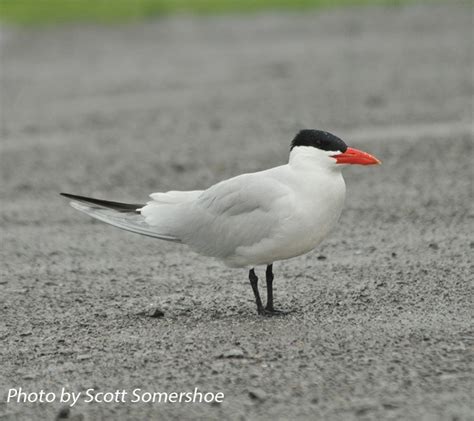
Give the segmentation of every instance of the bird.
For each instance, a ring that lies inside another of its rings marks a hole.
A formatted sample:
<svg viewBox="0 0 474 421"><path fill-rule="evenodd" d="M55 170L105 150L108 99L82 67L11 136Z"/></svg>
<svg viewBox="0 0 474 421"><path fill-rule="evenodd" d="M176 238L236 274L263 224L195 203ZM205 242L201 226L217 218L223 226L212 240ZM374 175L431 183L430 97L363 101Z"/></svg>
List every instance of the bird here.
<svg viewBox="0 0 474 421"><path fill-rule="evenodd" d="M126 203L104 200L67 193L59 193L71 200L72 207L92 217L121 229L162 240L184 244L197 253L217 259L230 268L246 268L259 315L268 316L288 314L274 307L273 284L273 263L305 254L316 248L337 224L344 205L346 189L341 169L349 165L375 165L381 163L377 158L363 151L350 147L340 138L326 131L313 129L303 129L298 132L291 142L288 163L261 171L242 174L217 183L204 190L159 192L150 194L150 200L145 203ZM263 305L258 286L258 278L254 269L264 265L267 295L266 306Z"/></svg>

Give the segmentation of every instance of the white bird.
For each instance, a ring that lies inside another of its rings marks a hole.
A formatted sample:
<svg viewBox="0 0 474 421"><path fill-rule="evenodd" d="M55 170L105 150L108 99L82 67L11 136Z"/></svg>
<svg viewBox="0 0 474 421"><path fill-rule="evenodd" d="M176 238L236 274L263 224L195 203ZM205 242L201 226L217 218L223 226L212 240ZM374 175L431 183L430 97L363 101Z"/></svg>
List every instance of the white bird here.
<svg viewBox="0 0 474 421"><path fill-rule="evenodd" d="M60 194L74 200L70 203L74 208L102 221L122 229L164 240L186 244L195 252L218 259L230 267L245 267L249 269L249 278L256 302L258 313L264 315L282 314L273 306L273 263L309 252L319 244L336 224L343 208L345 196L345 185L341 170L345 164L373 165L381 162L367 153L349 147L339 138L327 132L307 129L299 132L291 143L289 163L259 172L244 174L220 182L205 190L187 191L174 191L150 194L151 200L146 205L112 202L64 193ZM266 265L267 302L264 308L258 289L258 280L254 268L259 265Z"/></svg>

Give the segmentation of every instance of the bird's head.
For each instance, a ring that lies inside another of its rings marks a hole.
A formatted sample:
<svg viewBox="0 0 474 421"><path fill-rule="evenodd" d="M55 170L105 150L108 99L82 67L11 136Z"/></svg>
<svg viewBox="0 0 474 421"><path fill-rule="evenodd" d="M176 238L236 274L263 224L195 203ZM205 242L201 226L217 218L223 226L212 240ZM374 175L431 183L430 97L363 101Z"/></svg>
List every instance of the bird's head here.
<svg viewBox="0 0 474 421"><path fill-rule="evenodd" d="M347 146L343 140L332 134L321 130L303 129L296 135L291 144L291 155L304 157L312 161L316 161L319 165L331 167L338 167L342 164L373 165L382 163L377 158L365 152Z"/></svg>

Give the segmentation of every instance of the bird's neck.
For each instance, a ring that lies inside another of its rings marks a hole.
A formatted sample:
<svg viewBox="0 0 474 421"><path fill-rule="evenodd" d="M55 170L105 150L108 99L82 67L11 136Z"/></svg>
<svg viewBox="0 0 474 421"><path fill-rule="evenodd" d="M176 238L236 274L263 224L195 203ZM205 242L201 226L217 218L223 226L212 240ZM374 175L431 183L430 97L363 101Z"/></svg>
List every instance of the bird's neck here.
<svg viewBox="0 0 474 421"><path fill-rule="evenodd" d="M301 170L313 173L333 173L335 172L340 173L340 167L328 157L325 153L314 148L296 148L291 151L289 158L289 166L294 169Z"/></svg>

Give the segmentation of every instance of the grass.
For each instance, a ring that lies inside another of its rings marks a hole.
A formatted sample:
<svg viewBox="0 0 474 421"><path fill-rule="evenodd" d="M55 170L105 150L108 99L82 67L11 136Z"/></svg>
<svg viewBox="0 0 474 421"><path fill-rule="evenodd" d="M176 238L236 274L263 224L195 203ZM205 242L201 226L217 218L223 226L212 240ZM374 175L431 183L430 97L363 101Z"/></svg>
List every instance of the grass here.
<svg viewBox="0 0 474 421"><path fill-rule="evenodd" d="M4 22L27 24L42 24L68 22L93 22L106 23L148 19L159 16L178 13L209 14L239 12L252 12L264 10L297 10L321 7L344 6L352 6L370 4L395 5L411 2L414 0L0 0L0 20Z"/></svg>

